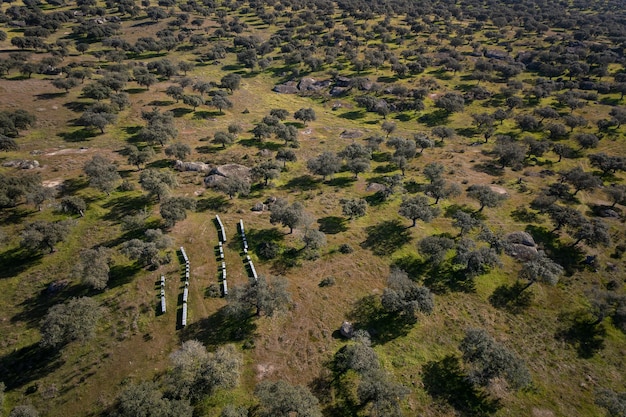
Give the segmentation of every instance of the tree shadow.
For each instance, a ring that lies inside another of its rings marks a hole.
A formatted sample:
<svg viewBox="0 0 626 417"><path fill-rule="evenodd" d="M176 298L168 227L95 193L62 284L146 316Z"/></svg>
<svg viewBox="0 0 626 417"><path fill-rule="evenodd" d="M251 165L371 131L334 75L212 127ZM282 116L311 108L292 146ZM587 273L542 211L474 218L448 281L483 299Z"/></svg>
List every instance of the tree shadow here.
<svg viewBox="0 0 626 417"><path fill-rule="evenodd" d="M391 163L383 165L380 165L374 168L373 172L377 174L383 174L393 172L397 170L399 170L398 169L395 164Z"/></svg>
<svg viewBox="0 0 626 417"><path fill-rule="evenodd" d="M156 160L146 164L146 168L152 168L159 169L168 168L172 166L174 161L170 159L164 158L162 159Z"/></svg>
<svg viewBox="0 0 626 417"><path fill-rule="evenodd" d="M406 113L401 113L393 117L395 119L402 122L407 122L411 120L411 115Z"/></svg>
<svg viewBox="0 0 626 417"><path fill-rule="evenodd" d="M427 184L419 183L413 179L410 180L405 182L404 185L405 190L410 194L413 194L424 191L425 185Z"/></svg>
<svg viewBox="0 0 626 417"><path fill-rule="evenodd" d="M19 207L14 207L10 208L4 208L0 210L0 224L5 225L14 225L21 224L32 212L29 210Z"/></svg>
<svg viewBox="0 0 626 417"><path fill-rule="evenodd" d="M390 162L393 155L389 152L382 152L378 151L380 152L374 152L372 155L372 160L375 162L381 163L386 162ZM376 170L377 169L373 170L376 171ZM389 171L384 171L387 172Z"/></svg>
<svg viewBox="0 0 626 417"><path fill-rule="evenodd" d="M246 231L246 235L248 243L256 244L260 244L264 242L278 242L283 241L285 237L285 233L281 231L275 227L267 229L256 229L252 228Z"/></svg>
<svg viewBox="0 0 626 417"><path fill-rule="evenodd" d="M336 177L326 181L327 185L336 187L345 188L350 186L357 180L353 177Z"/></svg>
<svg viewBox="0 0 626 417"><path fill-rule="evenodd" d="M373 295L368 295L355 302L352 308L347 314L347 318L352 321L355 328L366 330L372 337L373 342L379 344L383 344L400 337L407 335L417 320L407 320L395 315L387 313L382 307L379 296Z"/></svg>
<svg viewBox="0 0 626 417"><path fill-rule="evenodd" d="M260 140L254 137L247 139L239 139L238 143L246 147L255 147L261 150L266 149L275 152L283 148L282 144L266 140Z"/></svg>
<svg viewBox="0 0 626 417"><path fill-rule="evenodd" d="M366 114L366 112L361 110L357 110L353 111L348 111L337 116L340 118L350 120L358 120L364 118Z"/></svg>
<svg viewBox="0 0 626 417"><path fill-rule="evenodd" d="M528 291L524 291L526 284L518 281L511 285L504 284L497 287L489 297L489 302L493 307L507 311L513 314L519 314L526 310L532 304L532 292Z"/></svg>
<svg viewBox="0 0 626 417"><path fill-rule="evenodd" d="M555 335L557 339L563 340L572 345L576 348L577 353L580 358L588 359L594 356L596 353L604 348L604 339L606 336L606 329L601 321L585 310L580 310L575 312L565 312L559 315L559 321L563 326Z"/></svg>
<svg viewBox="0 0 626 417"><path fill-rule="evenodd" d="M514 220L525 223L537 223L541 221L538 214L534 212L529 210L525 206L521 206L510 212L510 217Z"/></svg>
<svg viewBox="0 0 626 417"><path fill-rule="evenodd" d="M411 234L407 229L398 219L385 221L373 226L366 227L367 239L360 245L364 248L369 249L377 256L388 256L407 243L411 242Z"/></svg>
<svg viewBox="0 0 626 417"><path fill-rule="evenodd" d="M372 207L381 205L388 201L388 197L384 195L386 194L382 191L378 191L373 194L367 196L364 198L370 207L371 205Z"/></svg>
<svg viewBox="0 0 626 417"><path fill-rule="evenodd" d="M345 231L349 228L346 225L346 221L343 217L335 216L326 216L328 217L321 218L317 220L319 226L319 230L326 234L337 234Z"/></svg>
<svg viewBox="0 0 626 417"><path fill-rule="evenodd" d="M115 221L119 221L123 216L135 214L143 209L149 210L152 205L152 201L150 197L142 194L142 195L129 196L125 195L111 199L107 203L102 206L109 211L103 216L104 220Z"/></svg>
<svg viewBox="0 0 626 417"><path fill-rule="evenodd" d="M574 273L584 268L582 263L585 258L585 254L582 249L568 245L563 245L559 238L558 234L551 231L544 227L533 225L527 225L525 231L531 234L537 243L552 259L563 267L567 276L573 275Z"/></svg>
<svg viewBox="0 0 626 417"><path fill-rule="evenodd" d="M127 133L129 135L135 135L139 133L142 129L143 127L138 125L136 126L127 126L122 128L126 134Z"/></svg>
<svg viewBox="0 0 626 417"><path fill-rule="evenodd" d="M72 195L85 188L89 186L89 180L85 177L77 177L64 180L60 188L62 196L68 195Z"/></svg>
<svg viewBox="0 0 626 417"><path fill-rule="evenodd" d="M233 204L222 195L218 195L199 199L196 203L196 211L200 212L211 211L222 212L226 212Z"/></svg>
<svg viewBox="0 0 626 417"><path fill-rule="evenodd" d="M98 136L99 132L89 129L84 128L70 132L62 132L57 135L67 142L80 142L85 141L94 137Z"/></svg>
<svg viewBox="0 0 626 417"><path fill-rule="evenodd" d="M207 345L221 345L234 342L240 342L254 337L256 332L257 326L252 316L242 319L239 317L232 317L225 313L225 306L217 312L207 317L186 326L181 332L180 336L181 342L189 340L197 340Z"/></svg>
<svg viewBox="0 0 626 417"><path fill-rule="evenodd" d="M393 83L398 81L398 77L394 76L381 76L377 77L377 82L384 83Z"/></svg>
<svg viewBox="0 0 626 417"><path fill-rule="evenodd" d="M87 294L88 290L86 287L79 285L70 286L68 280L55 281L49 284L44 288L19 304L22 310L10 318L12 323L21 322L26 324L32 328L38 327L41 321L51 307L69 298L82 296Z"/></svg>
<svg viewBox="0 0 626 417"><path fill-rule="evenodd" d="M112 289L132 282L134 277L142 268L134 262L133 264L121 265L114 265L110 267L109 278L107 285L108 288Z"/></svg>
<svg viewBox="0 0 626 417"><path fill-rule="evenodd" d="M495 413L501 406L498 400L490 398L490 396L482 390L476 387L469 379L469 377L462 369L460 361L457 357L450 355L439 361L433 361L426 363L422 369L422 379L426 392L436 400L445 402L452 406L461 416L488 416Z"/></svg>
<svg viewBox="0 0 626 417"><path fill-rule="evenodd" d="M224 149L223 147L219 146L211 146L205 145L203 146L199 146L195 148L196 152L200 153L201 154L213 154L219 152L219 151Z"/></svg>
<svg viewBox="0 0 626 417"><path fill-rule="evenodd" d="M147 21L143 21L139 23L134 24L130 27L136 28L150 26L155 25L159 22L156 21L151 20Z"/></svg>
<svg viewBox="0 0 626 417"><path fill-rule="evenodd" d="M48 100L55 99L63 97L67 95L67 93L63 92L56 92L54 93L46 93L36 94L35 96L37 100Z"/></svg>
<svg viewBox="0 0 626 417"><path fill-rule="evenodd" d="M472 127L464 127L466 128L461 128L456 130L457 134L460 136L466 137L467 138L471 138L477 135L478 134L478 130L476 128Z"/></svg>
<svg viewBox="0 0 626 417"><path fill-rule="evenodd" d="M83 112L94 103L90 102L86 102L74 101L72 102L68 102L63 104L63 106L74 112L81 113Z"/></svg>
<svg viewBox="0 0 626 417"><path fill-rule="evenodd" d="M43 258L43 254L26 251L19 247L15 248L12 248L5 251L0 254L0 278L8 278L16 276L30 268L40 263Z"/></svg>
<svg viewBox="0 0 626 417"><path fill-rule="evenodd" d="M440 125L445 125L448 121L448 114L445 110L439 109L429 113L427 113L421 116L417 119L420 123L427 125L428 127L432 127Z"/></svg>
<svg viewBox="0 0 626 417"><path fill-rule="evenodd" d="M311 176L311 175L306 174L301 176L290 179L286 184L281 187L282 189L287 190L299 189L301 191L309 191L314 190L319 188L321 181Z"/></svg>
<svg viewBox="0 0 626 417"><path fill-rule="evenodd" d="M158 106L156 107L169 106L175 104L175 102L171 100L154 100L147 104L149 106Z"/></svg>
<svg viewBox="0 0 626 417"><path fill-rule="evenodd" d="M193 119L198 120L203 120L214 119L219 116L223 116L225 114L224 113L217 110L212 111L204 110L198 110L194 112Z"/></svg>
<svg viewBox="0 0 626 417"><path fill-rule="evenodd" d="M150 91L145 88L141 87L137 87L135 88L128 88L125 90L124 90L126 93L134 95L134 94L138 94Z"/></svg>
<svg viewBox="0 0 626 417"><path fill-rule="evenodd" d="M485 220L486 218L483 213L476 213L475 209L464 204L463 205L455 204L451 204L444 209L444 217L448 218L452 216L459 211L462 211L469 214L473 215L476 219L481 220Z"/></svg>
<svg viewBox="0 0 626 417"><path fill-rule="evenodd" d="M413 254L408 254L395 260L391 265L406 272L411 279L415 281L424 276L431 268L429 264Z"/></svg>
<svg viewBox="0 0 626 417"><path fill-rule="evenodd" d="M475 292L475 284L474 277L466 273L465 269L446 264L442 264L436 268L431 269L430 273L424 280L424 284L435 293L440 294L444 294L448 292L460 292L471 293Z"/></svg>
<svg viewBox="0 0 626 417"><path fill-rule="evenodd" d="M472 165L472 169L478 172L481 172L492 176L499 177L504 176L505 170L498 166L490 162L485 163L479 163Z"/></svg>
<svg viewBox="0 0 626 417"><path fill-rule="evenodd" d="M6 385L7 390L13 390L45 377L54 372L63 365L64 362L61 357L60 351L56 349L46 349L42 348L37 344L33 344L11 352L0 359L0 373L3 381ZM36 386L32 389L36 390Z"/></svg>
<svg viewBox="0 0 626 417"><path fill-rule="evenodd" d="M238 64L230 64L226 65L221 66L221 70L226 71L233 71L240 70L244 68L242 65Z"/></svg>
<svg viewBox="0 0 626 417"><path fill-rule="evenodd" d="M170 110L172 113L174 117L179 118L185 116L185 115L193 112L193 109L182 107L178 107Z"/></svg>

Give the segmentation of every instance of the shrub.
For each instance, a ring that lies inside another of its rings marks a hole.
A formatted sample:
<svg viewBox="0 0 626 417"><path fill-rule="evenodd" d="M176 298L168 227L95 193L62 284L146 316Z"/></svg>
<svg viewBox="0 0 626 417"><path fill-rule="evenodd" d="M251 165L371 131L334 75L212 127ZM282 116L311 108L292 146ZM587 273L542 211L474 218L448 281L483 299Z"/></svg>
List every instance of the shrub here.
<svg viewBox="0 0 626 417"><path fill-rule="evenodd" d="M349 244L345 243L339 246L339 252L343 254L348 254L354 252L354 250Z"/></svg>
<svg viewBox="0 0 626 417"><path fill-rule="evenodd" d="M334 277L330 276L332 277L327 277L320 281L319 286L320 287L327 287L332 286L335 284L335 280Z"/></svg>

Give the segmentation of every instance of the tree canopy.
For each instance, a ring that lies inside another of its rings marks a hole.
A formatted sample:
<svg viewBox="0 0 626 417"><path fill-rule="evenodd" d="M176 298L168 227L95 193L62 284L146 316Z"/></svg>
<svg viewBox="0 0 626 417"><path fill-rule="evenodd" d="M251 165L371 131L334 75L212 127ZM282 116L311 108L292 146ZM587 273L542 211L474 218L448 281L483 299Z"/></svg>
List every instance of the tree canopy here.
<svg viewBox="0 0 626 417"><path fill-rule="evenodd" d="M49 309L41 324L41 331L42 337L40 342L42 346L58 348L72 341L85 341L93 337L98 323L103 313L102 309L94 299L87 297L73 298L62 304L57 304Z"/></svg>

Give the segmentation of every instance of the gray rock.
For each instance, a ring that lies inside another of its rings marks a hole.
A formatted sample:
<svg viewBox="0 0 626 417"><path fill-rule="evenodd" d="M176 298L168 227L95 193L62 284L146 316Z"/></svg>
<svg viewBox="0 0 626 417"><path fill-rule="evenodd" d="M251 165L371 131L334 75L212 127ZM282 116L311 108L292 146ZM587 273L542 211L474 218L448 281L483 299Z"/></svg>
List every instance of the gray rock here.
<svg viewBox="0 0 626 417"><path fill-rule="evenodd" d="M533 238L529 233L521 231L516 231L518 232L513 232L506 235L505 237L508 242L512 244L519 244L535 248L536 244Z"/></svg>
<svg viewBox="0 0 626 417"><path fill-rule="evenodd" d="M11 160L3 163L2 166L6 167L10 167L22 169L34 169L39 167L40 165L38 161L36 160Z"/></svg>
<svg viewBox="0 0 626 417"><path fill-rule="evenodd" d="M507 246L506 251L507 254L521 261L528 261L538 256L538 252L537 248L533 246L529 246L522 244L515 243Z"/></svg>
<svg viewBox="0 0 626 417"><path fill-rule="evenodd" d="M620 217L618 213L614 210L609 208L601 210L598 213L600 217L609 218L618 218Z"/></svg>
<svg viewBox="0 0 626 417"><path fill-rule="evenodd" d="M313 78L304 78L299 81L299 82L297 86L298 90L303 91L314 91L318 89L315 86L315 85L317 81Z"/></svg>
<svg viewBox="0 0 626 417"><path fill-rule="evenodd" d="M350 322L344 321L341 326L339 331L342 336L346 338L352 338L352 337L354 333L354 328L352 324Z"/></svg>
<svg viewBox="0 0 626 417"><path fill-rule="evenodd" d="M384 191L386 188L386 186L382 184L378 183L369 183L366 189L367 192L373 192Z"/></svg>
<svg viewBox="0 0 626 417"><path fill-rule="evenodd" d="M502 60L506 59L510 56L509 55L508 53L504 51L493 50L489 50L485 52L485 57L490 58Z"/></svg>
<svg viewBox="0 0 626 417"><path fill-rule="evenodd" d="M208 176L204 178L204 183L207 188L214 188L218 186L225 178L225 177L218 175L213 174Z"/></svg>
<svg viewBox="0 0 626 417"><path fill-rule="evenodd" d="M174 169L184 172L186 171L203 172L207 173L211 171L212 167L210 165L200 162L187 162L176 160L175 162Z"/></svg>
<svg viewBox="0 0 626 417"><path fill-rule="evenodd" d="M298 86L300 91L319 91L324 90L329 88L331 84L331 80L317 80L310 78L304 83L305 79L301 80Z"/></svg>
<svg viewBox="0 0 626 417"><path fill-rule="evenodd" d="M282 94L295 94L299 92L298 88L297 83L293 81L289 81L289 82L282 84L276 85L273 89L273 91Z"/></svg>
<svg viewBox="0 0 626 417"><path fill-rule="evenodd" d="M339 76L335 78L335 86L340 87L349 87L351 83L351 78L343 76Z"/></svg>
<svg viewBox="0 0 626 417"><path fill-rule="evenodd" d="M250 168L243 165L237 164L226 164L222 165L216 167L211 170L210 174L216 174L228 177L234 176L239 177L243 177L250 180Z"/></svg>
<svg viewBox="0 0 626 417"><path fill-rule="evenodd" d="M264 211L265 207L265 206L263 203L259 202L253 206L251 210L256 212L260 212Z"/></svg>
<svg viewBox="0 0 626 417"><path fill-rule="evenodd" d="M243 178L249 181L250 179L250 168L242 165L236 164L227 164L212 168L209 172L207 177L205 177L204 182L206 187L211 188L217 186L225 178L232 177Z"/></svg>
<svg viewBox="0 0 626 417"><path fill-rule="evenodd" d="M360 137L363 135L361 131L357 130L345 130L340 134L340 138L347 139L355 139Z"/></svg>
<svg viewBox="0 0 626 417"><path fill-rule="evenodd" d="M336 97L344 95L349 89L349 87L342 87L336 86L331 88L330 93L331 96Z"/></svg>

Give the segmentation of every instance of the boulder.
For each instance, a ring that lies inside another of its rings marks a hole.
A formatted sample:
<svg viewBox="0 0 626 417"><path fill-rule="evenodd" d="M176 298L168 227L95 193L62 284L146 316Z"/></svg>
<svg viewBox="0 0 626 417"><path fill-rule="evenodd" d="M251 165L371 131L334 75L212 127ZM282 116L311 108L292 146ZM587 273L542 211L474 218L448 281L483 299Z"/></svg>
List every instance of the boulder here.
<svg viewBox="0 0 626 417"><path fill-rule="evenodd" d="M298 88L297 83L293 81L290 81L283 84L276 85L273 89L273 91L282 94L295 94L299 92Z"/></svg>
<svg viewBox="0 0 626 417"><path fill-rule="evenodd" d="M386 186L382 184L378 183L369 183L366 189L367 192L375 192L384 191L386 188Z"/></svg>
<svg viewBox="0 0 626 417"><path fill-rule="evenodd" d="M317 81L313 78L305 77L300 80L297 86L298 90L303 91L312 91L316 90L315 85Z"/></svg>
<svg viewBox="0 0 626 417"><path fill-rule="evenodd" d="M494 50L489 50L485 52L485 57L487 58L491 58L500 60L504 60L510 57L508 53L504 51Z"/></svg>
<svg viewBox="0 0 626 417"><path fill-rule="evenodd" d="M330 95L334 97L342 96L343 95L349 90L349 87L344 87L334 86L330 91Z"/></svg>
<svg viewBox="0 0 626 417"><path fill-rule="evenodd" d="M505 240L509 243L506 246L506 253L511 256L521 261L527 261L532 259L540 254L533 238L529 233L522 231L516 231L506 235Z"/></svg>
<svg viewBox="0 0 626 417"><path fill-rule="evenodd" d="M361 131L357 130L345 130L340 134L340 138L345 139L355 139L360 137L363 135Z"/></svg>
<svg viewBox="0 0 626 417"><path fill-rule="evenodd" d="M38 161L36 160L11 160L3 163L2 166L6 167L10 167L24 169L34 169L39 167L40 165Z"/></svg>
<svg viewBox="0 0 626 417"><path fill-rule="evenodd" d="M218 175L210 175L206 177L205 176L204 183L207 188L214 188L218 186L219 184L225 177Z"/></svg>
<svg viewBox="0 0 626 417"><path fill-rule="evenodd" d="M265 207L264 203L258 202L250 209L255 212L260 212L264 211Z"/></svg>
<svg viewBox="0 0 626 417"><path fill-rule="evenodd" d="M609 218L618 218L620 217L618 213L614 210L610 208L606 208L599 211L598 214L600 217Z"/></svg>
<svg viewBox="0 0 626 417"><path fill-rule="evenodd" d="M174 169L184 172L185 171L203 172L207 173L211 171L212 167L210 165L200 162L188 162L177 160L175 162Z"/></svg>
<svg viewBox="0 0 626 417"><path fill-rule="evenodd" d="M51 282L45 290L46 295L54 295L61 291L67 287L69 283L69 281L65 280L60 280L52 282Z"/></svg>
<svg viewBox="0 0 626 417"><path fill-rule="evenodd" d="M267 149L263 149L259 152L259 156L263 157L264 158L271 158L273 154L271 150Z"/></svg>
<svg viewBox="0 0 626 417"><path fill-rule="evenodd" d="M354 333L354 328L352 324L350 322L344 321L341 326L339 330L341 335L346 338L352 338L352 337Z"/></svg>
<svg viewBox="0 0 626 417"><path fill-rule="evenodd" d="M220 175L226 177L232 177L230 176L239 177L243 177L250 180L250 168L243 165L237 164L224 164L226 165L221 165L214 168L208 174L215 174Z"/></svg>
<svg viewBox="0 0 626 417"><path fill-rule="evenodd" d="M250 180L250 169L245 166L237 164L226 164L219 166L215 167L210 170L204 180L205 186L209 188L212 188L216 186L225 178L231 177L242 178Z"/></svg>
<svg viewBox="0 0 626 417"><path fill-rule="evenodd" d="M335 85L337 87L349 87L351 83L351 78L343 76L339 76L334 79Z"/></svg>
<svg viewBox="0 0 626 417"><path fill-rule="evenodd" d="M528 261L537 257L539 253L537 248L533 246L528 246L521 244L514 243L506 247L506 253L510 256L515 258L523 262Z"/></svg>
<svg viewBox="0 0 626 417"><path fill-rule="evenodd" d="M303 78L298 84L298 88L300 92L313 91L318 91L323 90L329 88L331 84L331 80L316 80L312 78Z"/></svg>
<svg viewBox="0 0 626 417"><path fill-rule="evenodd" d="M535 248L536 244L533 238L529 233L521 231L517 231L507 234L505 237L508 242L512 244L519 244Z"/></svg>

